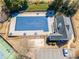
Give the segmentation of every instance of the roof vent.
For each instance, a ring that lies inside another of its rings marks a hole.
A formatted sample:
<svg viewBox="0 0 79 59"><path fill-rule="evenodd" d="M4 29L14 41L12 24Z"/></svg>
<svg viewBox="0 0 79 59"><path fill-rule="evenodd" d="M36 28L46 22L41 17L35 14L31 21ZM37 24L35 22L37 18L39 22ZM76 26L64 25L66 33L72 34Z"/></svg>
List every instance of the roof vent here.
<svg viewBox="0 0 79 59"><path fill-rule="evenodd" d="M68 30L69 32L69 25L66 25L66 27Z"/></svg>

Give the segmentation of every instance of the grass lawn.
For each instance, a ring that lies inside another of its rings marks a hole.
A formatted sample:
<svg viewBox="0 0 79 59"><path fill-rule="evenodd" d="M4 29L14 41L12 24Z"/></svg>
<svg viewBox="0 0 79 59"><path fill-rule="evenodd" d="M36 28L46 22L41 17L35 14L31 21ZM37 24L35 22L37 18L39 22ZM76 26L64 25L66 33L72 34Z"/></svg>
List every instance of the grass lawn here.
<svg viewBox="0 0 79 59"><path fill-rule="evenodd" d="M34 4L29 4L29 6L27 10L28 11L46 11L48 7L48 4L36 4L38 5Z"/></svg>

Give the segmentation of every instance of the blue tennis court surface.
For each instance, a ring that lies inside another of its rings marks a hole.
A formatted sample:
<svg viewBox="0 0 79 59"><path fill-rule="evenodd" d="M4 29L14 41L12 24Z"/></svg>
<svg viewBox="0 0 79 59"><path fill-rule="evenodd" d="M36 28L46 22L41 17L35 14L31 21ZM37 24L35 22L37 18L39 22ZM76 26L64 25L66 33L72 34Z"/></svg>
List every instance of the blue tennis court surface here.
<svg viewBox="0 0 79 59"><path fill-rule="evenodd" d="M48 18L47 18L44 16L20 16L16 17L16 22L15 31L26 31L29 30L27 31L32 30L42 30L46 32L48 31Z"/></svg>

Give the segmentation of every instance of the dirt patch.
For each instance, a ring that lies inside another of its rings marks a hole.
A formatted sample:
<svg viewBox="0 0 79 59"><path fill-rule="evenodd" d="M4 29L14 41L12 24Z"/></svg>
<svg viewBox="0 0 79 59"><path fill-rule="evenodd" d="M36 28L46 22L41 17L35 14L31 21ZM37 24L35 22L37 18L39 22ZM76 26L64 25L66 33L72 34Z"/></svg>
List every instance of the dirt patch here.
<svg viewBox="0 0 79 59"><path fill-rule="evenodd" d="M76 49L78 49L78 51L76 51L75 55L78 56L79 56L79 9L76 14L72 17L72 21L74 29L75 35L75 43Z"/></svg>

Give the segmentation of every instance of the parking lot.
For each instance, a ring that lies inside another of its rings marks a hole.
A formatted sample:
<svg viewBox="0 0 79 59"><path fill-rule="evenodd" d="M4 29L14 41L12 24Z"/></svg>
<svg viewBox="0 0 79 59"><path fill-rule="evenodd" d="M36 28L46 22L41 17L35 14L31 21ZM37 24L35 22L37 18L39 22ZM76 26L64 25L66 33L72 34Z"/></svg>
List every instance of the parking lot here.
<svg viewBox="0 0 79 59"><path fill-rule="evenodd" d="M69 59L69 57L64 57L62 49L58 49L46 48L33 48L31 52L32 52L31 56L33 54L35 59Z"/></svg>

